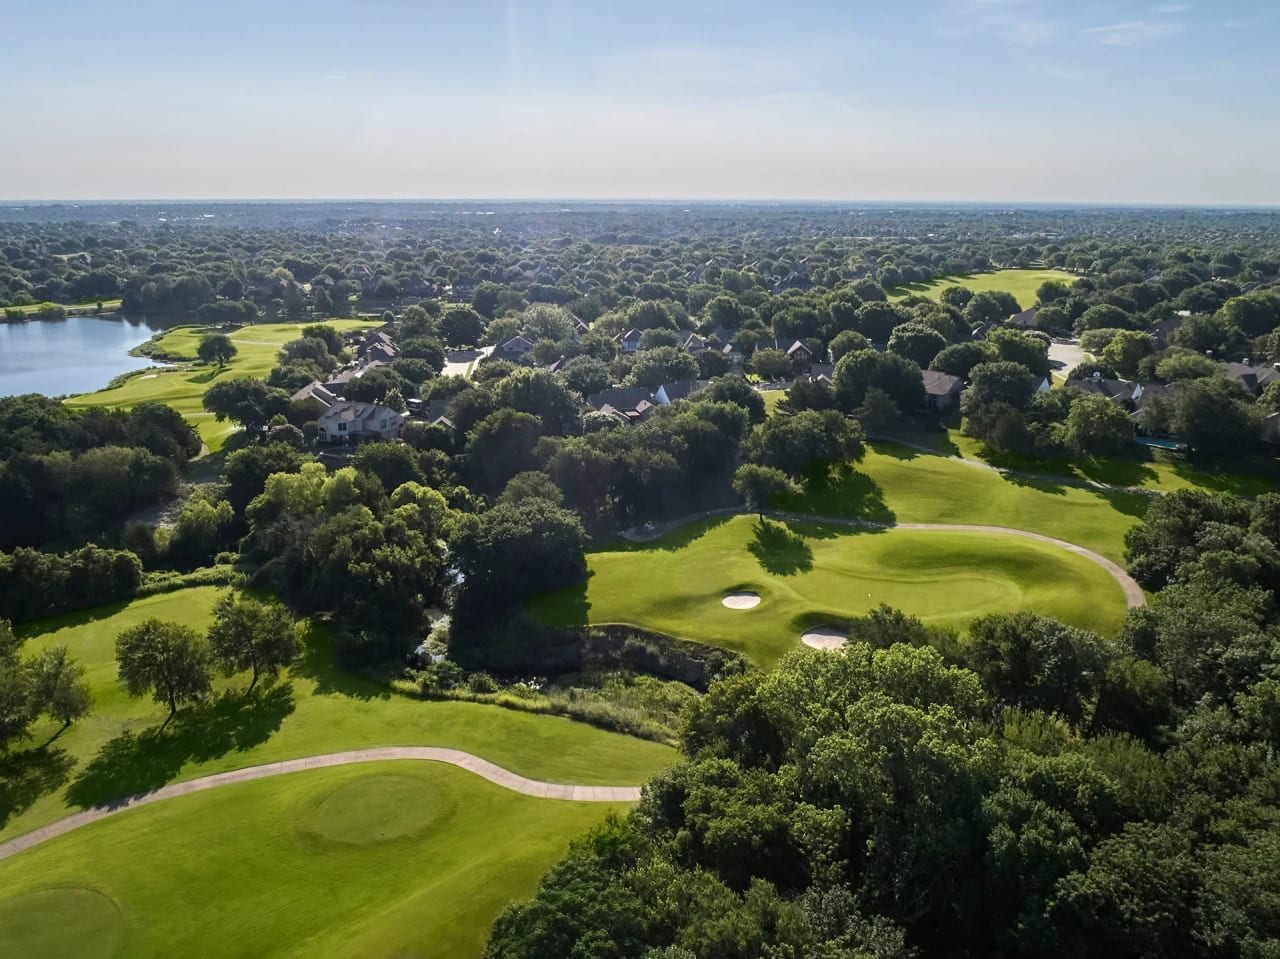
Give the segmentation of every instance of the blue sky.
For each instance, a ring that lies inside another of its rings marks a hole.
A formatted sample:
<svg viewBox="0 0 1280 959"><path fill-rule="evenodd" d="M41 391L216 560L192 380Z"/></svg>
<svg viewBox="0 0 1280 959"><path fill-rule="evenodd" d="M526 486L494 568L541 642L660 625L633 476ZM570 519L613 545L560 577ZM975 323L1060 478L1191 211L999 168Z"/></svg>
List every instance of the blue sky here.
<svg viewBox="0 0 1280 959"><path fill-rule="evenodd" d="M1205 0L1199 3L1068 0L858 0L616 3L609 0L312 0L308 2L0 0L8 41L0 67L5 132L0 135L0 199L344 197L730 198L1276 204L1280 199L1280 6L1275 0Z"/></svg>

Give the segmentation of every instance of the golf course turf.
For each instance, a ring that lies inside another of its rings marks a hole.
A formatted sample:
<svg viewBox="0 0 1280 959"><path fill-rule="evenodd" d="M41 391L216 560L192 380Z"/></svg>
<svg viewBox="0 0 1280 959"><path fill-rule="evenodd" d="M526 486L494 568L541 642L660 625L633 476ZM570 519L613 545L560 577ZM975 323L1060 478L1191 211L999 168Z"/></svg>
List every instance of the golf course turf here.
<svg viewBox="0 0 1280 959"><path fill-rule="evenodd" d="M66 644L72 656L85 665L95 698L94 713L57 737L43 750L18 751L4 761L7 785L0 792L0 840L9 839L84 808L176 781L278 760L374 746L425 745L460 748L529 778L586 785L636 785L676 760L676 751L655 743L605 731L565 719L464 702L421 702L389 692L386 688L335 668L328 639L322 630L311 630L302 659L275 685L246 698L247 675L221 683L218 695L202 708L181 710L175 720L162 728L167 710L149 699L126 698L116 679L113 642L120 631L153 616L204 629L220 590L201 586L20 627L26 657L54 644ZM30 746L40 746L58 730L54 723L36 727Z"/></svg>
<svg viewBox="0 0 1280 959"><path fill-rule="evenodd" d="M984 292L1006 292L1013 295L1023 309L1032 307L1037 301L1036 290L1047 281L1058 281L1070 285L1078 279L1077 275L1058 270L1030 269L1009 269L990 272L940 278L926 283L914 283L901 286L888 291L891 299L900 299L912 295L923 295L935 300L939 299L942 291L953 286L965 287L975 293Z"/></svg>
<svg viewBox="0 0 1280 959"><path fill-rule="evenodd" d="M654 542L588 554L591 576L585 585L536 598L529 606L535 617L559 625L623 623L739 650L766 668L797 646L804 627L860 616L883 603L913 614L932 625L962 629L977 616L1026 608L1111 635L1117 629L1126 609L1121 588L1105 570L1059 547L1000 534L901 530L853 531L815 523L760 522L755 516L730 516L695 523ZM725 608L724 595L738 591L758 592L762 603L750 610Z"/></svg>
<svg viewBox="0 0 1280 959"><path fill-rule="evenodd" d="M877 522L969 524L1011 527L1038 533L1089 548L1120 564L1124 561L1124 534L1141 520L1149 504L1149 497L1140 493L1086 489L1055 482L1004 475L960 463L943 456L923 453L892 443L873 442L860 462L833 470L826 480L809 484L803 493L779 497L774 504L779 509L816 515Z"/></svg>
<svg viewBox="0 0 1280 959"><path fill-rule="evenodd" d="M299 337L306 323L252 325L237 329L229 335L239 352L224 368L205 365L167 370L148 370L129 378L116 387L71 398L66 402L77 407L98 406L127 409L147 400L168 404L188 419L212 452L218 452L238 427L230 421L218 422L213 415L204 411L202 404L204 393L215 383L247 376L265 378L274 366L279 349L286 342ZM195 360L197 346L207 331L202 328L186 326L169 330L154 345L158 355ZM332 326L341 332L376 326L375 320L331 320L311 321Z"/></svg>
<svg viewBox="0 0 1280 959"><path fill-rule="evenodd" d="M432 763L390 762L312 771L220 788L125 812L0 863L0 936L6 954L27 959L189 956L463 957L479 955L493 919L508 901L531 893L541 875L564 854L570 840L621 807L530 798L512 793L460 769Z"/></svg>

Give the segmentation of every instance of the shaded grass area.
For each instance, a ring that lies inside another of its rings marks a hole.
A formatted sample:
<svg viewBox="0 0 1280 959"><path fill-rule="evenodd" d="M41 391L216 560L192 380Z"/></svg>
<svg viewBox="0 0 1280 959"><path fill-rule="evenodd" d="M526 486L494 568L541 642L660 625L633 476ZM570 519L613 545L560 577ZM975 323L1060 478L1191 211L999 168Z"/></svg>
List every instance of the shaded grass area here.
<svg viewBox="0 0 1280 959"><path fill-rule="evenodd" d="M392 762L301 772L268 780L228 786L123 812L0 863L0 937L7 955L44 959L74 955L95 957L374 956L466 957L479 955L494 917L509 900L530 894L543 872L562 856L570 842L619 806L534 799L511 792L460 769L434 763Z"/></svg>
<svg viewBox="0 0 1280 959"><path fill-rule="evenodd" d="M1209 492L1221 492L1244 496L1258 496L1273 489L1280 480L1280 471L1275 460L1258 459L1247 464L1247 468L1233 472L1204 467L1182 460L1162 459L1148 450L1136 449L1130 457L1076 457L1069 459L1032 457L993 449L957 430L949 434L947 440L955 455L1007 469L1066 477L1078 481L1089 481L1116 486L1130 486L1162 492L1197 489Z"/></svg>
<svg viewBox="0 0 1280 959"><path fill-rule="evenodd" d="M1027 608L1109 634L1117 629L1126 609L1121 589L1103 569L1060 548L1003 535L900 530L859 532L815 523L761 523L754 517L734 515L694 524L654 543L589 554L590 579L581 586L536 598L529 607L534 616L557 625L625 623L738 650L766 668L797 646L803 627L860 616L883 603L905 610L934 626L964 629L977 615ZM731 610L721 604L726 593L741 589L758 593L763 601L752 610Z"/></svg>
<svg viewBox="0 0 1280 959"><path fill-rule="evenodd" d="M942 291L951 286L960 286L975 292L1006 292L1012 294L1023 309L1031 308L1037 301L1036 290L1047 281L1058 281L1070 284L1080 277L1074 274L1058 270L1022 269L1009 269L990 272L940 278L926 283L907 284L888 291L891 300L904 298L911 295L923 295L935 300L939 299Z"/></svg>
<svg viewBox="0 0 1280 959"><path fill-rule="evenodd" d="M1150 499L1144 494L1083 489L1052 481L1005 476L891 443L874 442L858 465L834 469L827 478L809 482L803 494L782 496L775 505L789 511L881 522L917 522L1005 526L1040 533L1092 549L1117 562L1124 563L1124 534L1144 516Z"/></svg>
<svg viewBox="0 0 1280 959"><path fill-rule="evenodd" d="M151 701L128 699L117 682L113 640L121 631L150 617L181 622L198 629L206 629L219 588L197 587L112 605L22 627L25 656L59 643L84 665L95 696L94 713L55 738L57 724L38 726L29 747L0 763L0 838L11 838L82 808L182 779L289 758L372 746L433 745L463 749L531 778L586 784L636 784L644 781L677 758L670 748L557 717L520 713L474 703L418 701L336 668L327 631L316 627L307 633L304 657L275 686L246 697L247 675L220 684L216 695L199 707L184 710L165 727L167 709Z"/></svg>
<svg viewBox="0 0 1280 959"><path fill-rule="evenodd" d="M204 393L215 383L246 376L265 378L274 366L278 350L285 342L297 338L308 323L257 324L241 328L229 334L239 353L224 367L202 366L160 371L145 371L112 388L71 398L67 402L75 407L98 406L127 409L145 401L156 401L171 406L186 417L212 452L217 452L239 428L228 421L219 422L201 406ZM206 331L202 328L188 326L173 328L150 344L155 355L194 360L199 342ZM370 320L323 320L341 332L370 327Z"/></svg>

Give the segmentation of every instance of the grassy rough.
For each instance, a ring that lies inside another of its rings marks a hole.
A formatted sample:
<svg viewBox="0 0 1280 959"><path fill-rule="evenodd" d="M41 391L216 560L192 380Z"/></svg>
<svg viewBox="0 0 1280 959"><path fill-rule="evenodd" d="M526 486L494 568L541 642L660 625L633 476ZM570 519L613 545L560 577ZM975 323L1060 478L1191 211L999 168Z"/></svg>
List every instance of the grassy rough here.
<svg viewBox="0 0 1280 959"><path fill-rule="evenodd" d="M535 599L532 614L557 625L624 622L741 651L766 668L795 647L805 626L859 616L883 603L908 611L932 625L962 629L979 615L1027 608L1109 634L1117 629L1126 609L1121 589L1103 569L1060 548L1024 539L993 534L898 530L859 532L817 524L759 523L755 517L737 516L696 523L652 544L589 555L591 576L586 585ZM758 593L763 601L752 610L727 610L721 601L726 593L740 589Z"/></svg>
<svg viewBox="0 0 1280 959"><path fill-rule="evenodd" d="M46 959L71 955L97 957L257 957L478 956L494 918L508 901L532 893L540 876L564 854L569 842L620 806L535 799L510 792L460 769L432 763L393 762L311 771L212 790L127 811L0 863L0 937L7 955Z"/></svg>
<svg viewBox="0 0 1280 959"><path fill-rule="evenodd" d="M233 678L208 706L183 712L162 730L166 709L150 700L128 699L117 682L113 640L121 631L152 616L202 629L207 627L219 587L197 587L107 606L21 628L27 656L53 644L66 644L72 656L84 664L96 698L94 712L43 749L19 753L0 764L0 840L14 837L90 805L179 780L289 758L372 746L435 745L466 750L531 778L586 784L639 784L675 760L671 748L551 716L535 715L464 702L420 702L344 672L334 666L327 636L319 628L308 634L305 655L281 682L246 700L247 676ZM36 727L33 745L42 744L58 730L53 723Z"/></svg>
<svg viewBox="0 0 1280 959"><path fill-rule="evenodd" d="M908 284L889 291L891 301L913 295L923 295L935 300L939 299L942 291L951 286L960 286L975 292L1006 292L1012 294L1024 310L1037 302L1036 291L1043 283L1055 280L1070 284L1080 277L1074 274L1058 270L1029 270L1012 269L975 274L940 278L929 282Z"/></svg>
<svg viewBox="0 0 1280 959"><path fill-rule="evenodd" d="M241 328L229 334L239 353L224 367L202 366L162 371L145 371L112 388L71 398L66 402L77 407L98 406L127 409L145 401L157 401L173 407L191 423L212 452L218 452L239 427L229 421L217 422L213 415L204 411L202 404L204 393L215 383L246 376L265 378L274 366L279 349L286 342L299 337L306 323L253 325ZM156 355L194 360L200 340L207 331L202 328L188 326L173 328L151 344ZM369 320L335 320L322 321L342 332L370 327L375 324Z"/></svg>

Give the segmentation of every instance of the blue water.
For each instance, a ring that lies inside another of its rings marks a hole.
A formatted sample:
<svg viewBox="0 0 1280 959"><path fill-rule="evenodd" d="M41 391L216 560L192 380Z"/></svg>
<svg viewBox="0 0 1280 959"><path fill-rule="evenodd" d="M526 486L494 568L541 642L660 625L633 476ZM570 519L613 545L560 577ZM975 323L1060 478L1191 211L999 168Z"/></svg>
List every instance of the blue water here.
<svg viewBox="0 0 1280 959"><path fill-rule="evenodd" d="M1171 451L1176 451L1183 448L1185 444L1177 441L1156 439L1139 437L1135 439L1138 444L1152 448Z"/></svg>
<svg viewBox="0 0 1280 959"><path fill-rule="evenodd" d="M24 323L0 323L0 396L28 393L41 393L52 396L89 392L105 388L116 376L153 365L147 358L130 356L128 351L149 339L159 329L141 321L113 316L74 316L62 321L37 320Z"/></svg>

